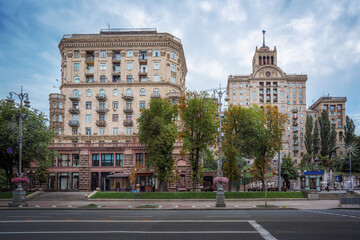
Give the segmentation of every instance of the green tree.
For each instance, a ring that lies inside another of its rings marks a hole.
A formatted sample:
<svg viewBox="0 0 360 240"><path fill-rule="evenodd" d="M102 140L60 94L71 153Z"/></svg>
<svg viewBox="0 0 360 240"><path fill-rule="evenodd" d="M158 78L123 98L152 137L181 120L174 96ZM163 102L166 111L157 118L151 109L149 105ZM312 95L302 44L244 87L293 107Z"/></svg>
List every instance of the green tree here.
<svg viewBox="0 0 360 240"><path fill-rule="evenodd" d="M141 116L137 119L139 127L139 141L146 145L149 156L146 160L146 167L150 166L154 168L157 174L157 178L160 184L160 191L164 191L166 182L173 180L173 173L174 161L172 157L172 153L177 135L177 127L175 124L175 118L177 115L177 108L164 99L153 98L150 102L150 108L141 110Z"/></svg>
<svg viewBox="0 0 360 240"><path fill-rule="evenodd" d="M291 159L290 155L286 155L282 160L281 165L281 176L286 184L286 186L289 186L290 184L290 180L296 180L298 177L298 171L294 165L294 161Z"/></svg>
<svg viewBox="0 0 360 240"><path fill-rule="evenodd" d="M338 148L337 143L337 133L335 129L335 127L331 127L331 129L329 141L329 155L328 153L329 158L331 158L333 154L334 153L335 153Z"/></svg>
<svg viewBox="0 0 360 240"><path fill-rule="evenodd" d="M205 149L201 154L201 158L203 159L203 169L206 171L216 171L217 169L217 162L214 157L214 152L209 149Z"/></svg>
<svg viewBox="0 0 360 240"><path fill-rule="evenodd" d="M331 132L330 125L330 121L327 113L324 109L321 114L321 116L319 116L320 134L321 144L321 150L320 152L321 156L326 156L329 154L330 150L330 130Z"/></svg>
<svg viewBox="0 0 360 240"><path fill-rule="evenodd" d="M305 147L307 151L307 153L311 156L312 156L314 148L313 150L313 119L311 115L309 115L311 114L307 115L305 126Z"/></svg>
<svg viewBox="0 0 360 240"><path fill-rule="evenodd" d="M56 155L56 153L49 150L48 146L52 141L55 134L49 130L44 113L42 113L37 110L24 108L23 111L24 116L23 127L23 140L22 163L23 168L29 167L31 162L35 162L39 165L48 166L52 162ZM19 120L20 110L16 104L11 103L1 100L0 103L0 149L4 149L0 153L0 168L5 171L7 180L10 185L10 180L16 171L15 168L18 168L19 150ZM10 155L5 151L9 146L15 151Z"/></svg>
<svg viewBox="0 0 360 240"><path fill-rule="evenodd" d="M200 153L215 144L218 126L216 121L217 104L206 95L207 94L192 92L187 92L184 98L183 97L179 106L180 114L183 125L183 129L180 135L184 142L183 145L182 154L189 153L189 158L192 170L192 177L193 191L196 191L196 186L200 179L201 162Z"/></svg>
<svg viewBox="0 0 360 240"><path fill-rule="evenodd" d="M229 191L233 190L233 183L239 182L240 175L240 169L238 165L238 159L245 157L250 158L254 157L254 147L258 142L258 138L264 126L260 120L262 117L262 112L259 107L242 108L240 105L231 105L225 113L224 121L222 126L224 134L223 149L224 154L227 160L223 166L224 175L229 179Z"/></svg>
<svg viewBox="0 0 360 240"><path fill-rule="evenodd" d="M314 122L313 142L313 154L316 156L318 153L320 149L320 144L319 131L319 127L318 122L316 119Z"/></svg>
<svg viewBox="0 0 360 240"><path fill-rule="evenodd" d="M345 129L344 127L345 131L344 138L345 146L349 145L350 144L355 141L356 136L355 133L355 125L352 119L347 115L346 114Z"/></svg>
<svg viewBox="0 0 360 240"><path fill-rule="evenodd" d="M271 170L270 162L278 150L280 149L282 141L282 136L284 129L283 127L287 118L284 114L282 114L278 111L277 107L269 104L266 104L261 107L262 118L258 120L262 121L263 127L259 129L259 135L257 135L257 143L254 147L254 153L255 159L254 164L255 176L259 177L262 182L263 190L265 190L265 178L269 168Z"/></svg>
<svg viewBox="0 0 360 240"><path fill-rule="evenodd" d="M299 165L299 166L303 167L308 165L311 164L311 157L308 153L304 153L306 154L303 154L302 159Z"/></svg>

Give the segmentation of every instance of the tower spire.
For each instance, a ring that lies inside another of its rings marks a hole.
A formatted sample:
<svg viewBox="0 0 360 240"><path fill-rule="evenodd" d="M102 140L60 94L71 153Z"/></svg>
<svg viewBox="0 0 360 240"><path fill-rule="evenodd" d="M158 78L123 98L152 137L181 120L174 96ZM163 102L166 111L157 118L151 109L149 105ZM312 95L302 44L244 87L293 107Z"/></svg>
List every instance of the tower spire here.
<svg viewBox="0 0 360 240"><path fill-rule="evenodd" d="M265 35L266 31L264 30L262 31L263 35L263 47L265 47Z"/></svg>

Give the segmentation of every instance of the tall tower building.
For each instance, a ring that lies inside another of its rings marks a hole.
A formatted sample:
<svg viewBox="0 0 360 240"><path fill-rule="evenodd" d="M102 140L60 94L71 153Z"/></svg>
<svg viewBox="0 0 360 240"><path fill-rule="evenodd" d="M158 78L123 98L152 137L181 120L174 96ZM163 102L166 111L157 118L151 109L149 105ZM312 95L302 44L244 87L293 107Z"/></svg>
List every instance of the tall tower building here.
<svg viewBox="0 0 360 240"><path fill-rule="evenodd" d="M307 75L299 74L287 74L278 66L276 46L271 50L265 43L265 31L263 31L263 44L260 48L256 47L252 62L252 73L248 75L229 75L227 88L230 100L229 104L245 106L250 106L253 104L261 105L267 103L277 106L280 112L287 115L288 119L286 122L281 151L282 158L286 154L290 154L296 163L300 163L301 158L305 151L304 141L306 113L306 87ZM277 156L274 160L274 164L277 162Z"/></svg>
<svg viewBox="0 0 360 240"><path fill-rule="evenodd" d="M50 127L58 135L50 148L59 152L60 156L49 170L51 174L49 187L53 189L61 189L90 190L98 187L108 190L128 190L130 173L136 168L143 167L147 156L145 147L135 141L138 130L136 120L140 115L140 109L147 108L151 98L165 98L174 103L178 102L185 88L185 79L187 71L185 56L180 39L168 33L159 33L154 29L106 29L97 34L80 34L64 35L58 46L61 54L61 79L60 94L50 94ZM152 171L145 171L136 175L136 181L144 191L150 191L155 184L155 180ZM187 163L181 159L176 149L174 155L177 164L186 167ZM186 178L186 174L180 172L186 168L179 168L179 176Z"/></svg>

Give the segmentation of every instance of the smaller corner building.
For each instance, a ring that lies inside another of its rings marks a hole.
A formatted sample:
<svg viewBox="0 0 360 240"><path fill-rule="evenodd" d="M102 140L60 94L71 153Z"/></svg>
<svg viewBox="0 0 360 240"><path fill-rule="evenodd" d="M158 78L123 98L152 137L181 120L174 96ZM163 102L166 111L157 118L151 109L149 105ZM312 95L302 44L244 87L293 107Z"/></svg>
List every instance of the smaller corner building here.
<svg viewBox="0 0 360 240"><path fill-rule="evenodd" d="M185 79L187 71L187 66L181 40L168 33L158 33L156 29L106 29L97 34L78 34L64 35L59 44L59 48L61 56L61 78L60 93L51 93L49 97L50 115L50 129L57 134L54 141L48 148L59 152L59 156L49 169L50 175L47 190L63 191L90 191L98 188L104 191L129 191L135 188L135 184L140 184L140 191L156 191L158 183L154 172L145 168L145 161L147 157L146 147L138 142L136 120L140 115L140 109L148 107L151 98L164 98L176 105L185 89ZM180 156L181 142L176 142L173 154L177 182L169 185L170 190L175 190L185 191L190 184L190 165L187 159Z"/></svg>

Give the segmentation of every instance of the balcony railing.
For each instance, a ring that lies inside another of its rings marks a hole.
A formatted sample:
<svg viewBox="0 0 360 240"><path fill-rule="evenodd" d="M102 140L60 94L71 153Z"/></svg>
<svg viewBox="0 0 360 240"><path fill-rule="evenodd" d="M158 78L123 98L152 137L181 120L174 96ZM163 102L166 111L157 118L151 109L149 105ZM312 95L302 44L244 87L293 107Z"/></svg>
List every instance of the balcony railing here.
<svg viewBox="0 0 360 240"><path fill-rule="evenodd" d="M68 123L69 126L74 127L78 127L79 125L79 121L77 120L70 120Z"/></svg>
<svg viewBox="0 0 360 240"><path fill-rule="evenodd" d="M94 62L94 56L87 56L85 59L86 62Z"/></svg>
<svg viewBox="0 0 360 240"><path fill-rule="evenodd" d="M113 76L112 82L120 82L121 80L121 78L119 77L114 78Z"/></svg>
<svg viewBox="0 0 360 240"><path fill-rule="evenodd" d="M69 113L72 114L79 114L80 112L78 108L70 107L69 109Z"/></svg>
<svg viewBox="0 0 360 240"><path fill-rule="evenodd" d="M147 60L148 58L147 54L140 53L138 57L139 60Z"/></svg>
<svg viewBox="0 0 360 240"><path fill-rule="evenodd" d="M293 120L297 120L299 118L297 116L293 116Z"/></svg>
<svg viewBox="0 0 360 240"><path fill-rule="evenodd" d="M139 71L139 75L147 75L147 70L141 69Z"/></svg>
<svg viewBox="0 0 360 240"><path fill-rule="evenodd" d="M167 99L180 99L181 95L181 93L179 92L169 92L166 96Z"/></svg>
<svg viewBox="0 0 360 240"><path fill-rule="evenodd" d="M133 100L133 96L131 95L124 95L123 93L122 98L125 100Z"/></svg>
<svg viewBox="0 0 360 240"><path fill-rule="evenodd" d="M133 108L131 107L126 107L123 109L124 113L133 113Z"/></svg>
<svg viewBox="0 0 360 240"><path fill-rule="evenodd" d="M160 93L152 93L151 96L151 98L161 98Z"/></svg>
<svg viewBox="0 0 360 240"><path fill-rule="evenodd" d="M299 111L296 109L292 109L293 114L294 113L297 113Z"/></svg>
<svg viewBox="0 0 360 240"><path fill-rule="evenodd" d="M106 99L107 99L105 94L97 94L96 96L97 100L106 101Z"/></svg>
<svg viewBox="0 0 360 240"><path fill-rule="evenodd" d="M105 127L106 125L106 121L104 120L97 120L96 123L97 126L101 127Z"/></svg>
<svg viewBox="0 0 360 240"><path fill-rule="evenodd" d="M133 126L133 121L131 120L124 120L123 123L124 126Z"/></svg>
<svg viewBox="0 0 360 240"><path fill-rule="evenodd" d="M69 99L72 101L79 101L80 100L79 96L69 96Z"/></svg>
<svg viewBox="0 0 360 240"><path fill-rule="evenodd" d="M96 112L99 114L103 114L109 111L109 109L104 107L99 107L101 108L96 108Z"/></svg>
<svg viewBox="0 0 360 240"><path fill-rule="evenodd" d="M120 61L121 59L121 55L119 54L114 54L112 58L113 61Z"/></svg>
<svg viewBox="0 0 360 240"><path fill-rule="evenodd" d="M294 134L293 139L298 139L298 137L299 136L295 135Z"/></svg>

